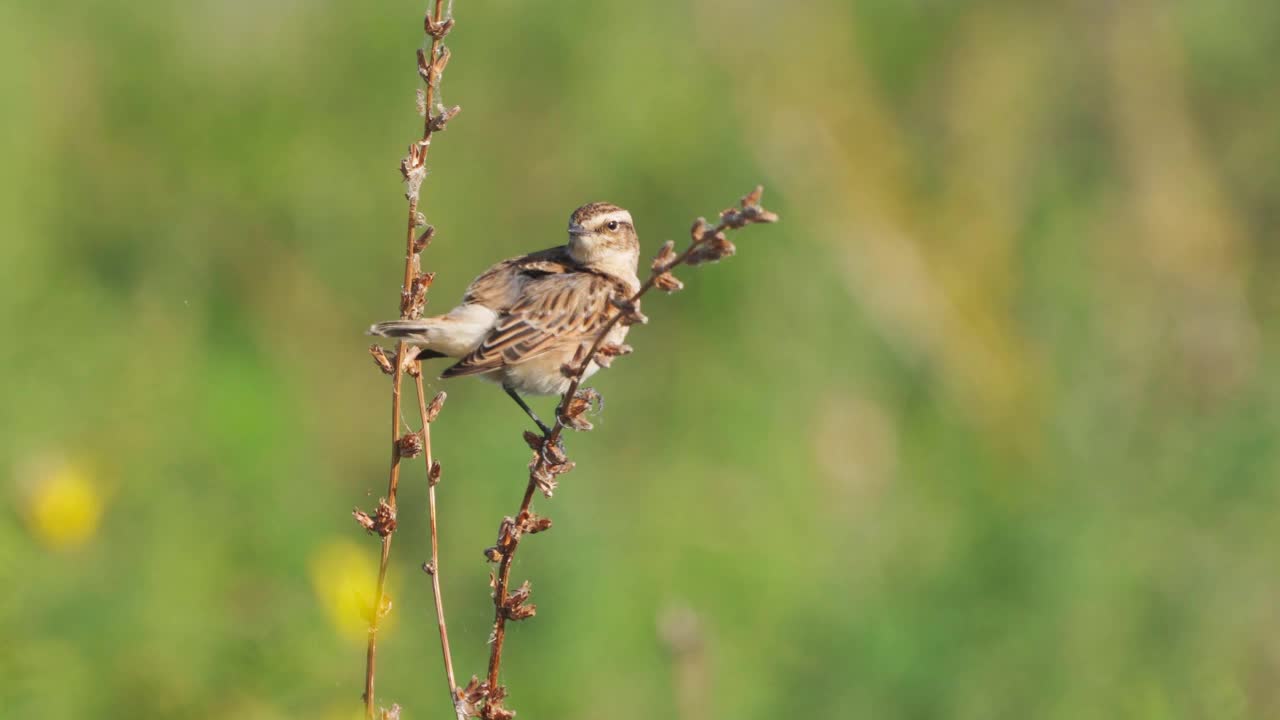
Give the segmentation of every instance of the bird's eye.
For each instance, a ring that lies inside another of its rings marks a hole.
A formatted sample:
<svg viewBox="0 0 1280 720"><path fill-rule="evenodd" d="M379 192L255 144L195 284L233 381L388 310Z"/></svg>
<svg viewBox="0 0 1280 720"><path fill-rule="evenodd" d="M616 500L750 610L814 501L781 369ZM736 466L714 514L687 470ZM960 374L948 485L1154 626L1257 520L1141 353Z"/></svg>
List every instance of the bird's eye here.
<svg viewBox="0 0 1280 720"><path fill-rule="evenodd" d="M613 231L618 229L619 225L618 221L609 221L606 226L608 230Z"/></svg>

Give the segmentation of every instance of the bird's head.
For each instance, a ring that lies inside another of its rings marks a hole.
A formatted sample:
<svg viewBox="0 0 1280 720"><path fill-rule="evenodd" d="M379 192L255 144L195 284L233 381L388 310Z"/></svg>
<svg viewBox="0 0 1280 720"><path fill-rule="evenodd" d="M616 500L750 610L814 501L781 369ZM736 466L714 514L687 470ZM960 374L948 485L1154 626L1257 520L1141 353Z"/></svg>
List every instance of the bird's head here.
<svg viewBox="0 0 1280 720"><path fill-rule="evenodd" d="M574 260L585 266L607 271L624 276L635 274L639 256L639 241L630 212L610 203L597 202L582 206L572 214L568 227L569 238L568 249Z"/></svg>

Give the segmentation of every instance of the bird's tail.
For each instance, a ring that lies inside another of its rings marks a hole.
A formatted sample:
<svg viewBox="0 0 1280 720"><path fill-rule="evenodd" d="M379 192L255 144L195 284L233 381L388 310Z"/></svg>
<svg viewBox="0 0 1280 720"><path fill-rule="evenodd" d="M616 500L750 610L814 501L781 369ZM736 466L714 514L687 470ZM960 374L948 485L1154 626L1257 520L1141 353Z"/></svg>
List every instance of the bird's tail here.
<svg viewBox="0 0 1280 720"><path fill-rule="evenodd" d="M392 338L401 338L412 341L412 340L425 341L428 330L434 325L432 320L394 320L372 324L367 332L368 335Z"/></svg>

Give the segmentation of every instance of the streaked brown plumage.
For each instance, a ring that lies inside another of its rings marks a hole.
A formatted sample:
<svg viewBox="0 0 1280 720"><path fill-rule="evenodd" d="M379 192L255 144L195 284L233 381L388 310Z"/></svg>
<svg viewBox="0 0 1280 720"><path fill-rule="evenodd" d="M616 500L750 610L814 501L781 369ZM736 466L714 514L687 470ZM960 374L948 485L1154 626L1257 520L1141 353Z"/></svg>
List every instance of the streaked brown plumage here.
<svg viewBox="0 0 1280 720"><path fill-rule="evenodd" d="M445 315L420 320L383 322L371 326L370 334L403 339L424 349L419 357L454 357L460 360L445 370L441 378L475 375L500 383L528 411L516 394L562 394L569 384L559 368L572 360L579 347L593 342L613 312L610 297L627 297L640 287L636 273L640 247L629 212L609 203L594 203L578 208L570 218L568 244L499 262L476 278L467 289L461 304ZM628 329L621 323L611 330L608 342L620 344ZM585 376L593 375L599 367L592 362Z"/></svg>

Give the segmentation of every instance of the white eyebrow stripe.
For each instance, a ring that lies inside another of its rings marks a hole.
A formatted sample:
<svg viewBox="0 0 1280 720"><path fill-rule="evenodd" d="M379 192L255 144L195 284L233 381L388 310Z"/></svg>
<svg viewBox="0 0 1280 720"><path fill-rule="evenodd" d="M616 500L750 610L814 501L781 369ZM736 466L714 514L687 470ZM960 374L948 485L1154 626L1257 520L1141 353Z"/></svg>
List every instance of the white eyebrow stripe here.
<svg viewBox="0 0 1280 720"><path fill-rule="evenodd" d="M593 219L593 225L597 228L610 221L625 222L629 224L633 224L632 217L628 211L619 209L599 216Z"/></svg>

